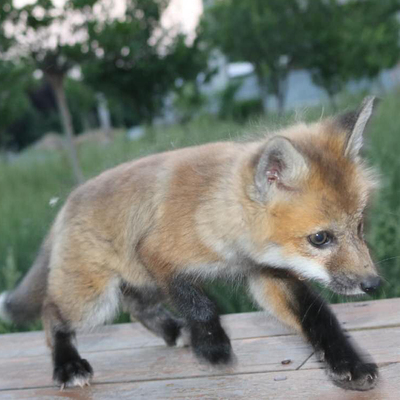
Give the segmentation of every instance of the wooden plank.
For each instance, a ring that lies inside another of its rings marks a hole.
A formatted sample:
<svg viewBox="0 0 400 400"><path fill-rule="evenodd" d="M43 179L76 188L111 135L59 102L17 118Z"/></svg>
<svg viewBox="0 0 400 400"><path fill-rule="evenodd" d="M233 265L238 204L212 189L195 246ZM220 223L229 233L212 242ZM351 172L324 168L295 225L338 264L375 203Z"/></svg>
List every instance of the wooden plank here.
<svg viewBox="0 0 400 400"><path fill-rule="evenodd" d="M334 304L333 308L339 319L344 325L346 329L353 330L377 328L400 326L400 298L396 298L392 299L387 299L361 302Z"/></svg>
<svg viewBox="0 0 400 400"><path fill-rule="evenodd" d="M93 332L82 334L78 334L78 343L79 349L86 352L101 351L107 351L115 349L132 348L139 348L151 346L160 346L164 344L163 340L155 336L146 329L139 323L130 323L99 327ZM30 332L0 335L0 359L8 359L16 357L34 357L50 354L45 342L45 336L42 330L37 332Z"/></svg>
<svg viewBox="0 0 400 400"><path fill-rule="evenodd" d="M186 378L196 376L208 376L232 373L238 373L259 372L294 369L299 368L312 353L311 348L298 336L278 336L277 337L244 339L233 341L233 348L238 360L237 364L228 369L214 368L197 362L190 348L168 348L164 346L139 349L115 350L107 352L82 353L83 357L87 358L95 369L95 382L116 382L159 379ZM0 364L0 390L30 387L52 386L51 378L52 374L50 357L39 356L24 358L14 358ZM291 363L287 365L281 364L284 359L290 359Z"/></svg>
<svg viewBox="0 0 400 400"><path fill-rule="evenodd" d="M349 330L354 330L400 326L400 298L335 304L331 305L341 323L343 323L345 328ZM264 336L270 336L281 335L291 333L279 325L275 320L268 317L265 313L259 312L252 312L254 313L232 314L223 316L223 321L230 330L234 339Z"/></svg>
<svg viewBox="0 0 400 400"><path fill-rule="evenodd" d="M88 353L93 352L161 346L164 344L163 340L153 335L137 323L101 327L94 332L78 335L79 349ZM344 324L345 328L350 330L400 326L400 299L388 299L383 300L353 303L336 304L332 306L340 319ZM291 333L276 321L267 317L264 313L257 312L255 313L233 314L223 316L222 320L232 340L261 337L286 335ZM43 332L30 332L23 333L0 335L0 359L8 359L16 357L25 357L47 355L48 351L46 347Z"/></svg>
<svg viewBox="0 0 400 400"><path fill-rule="evenodd" d="M319 400L323 398L331 400L398 400L400 391L400 364L393 364L381 368L381 381L378 387L368 392L357 392L345 391L334 386L328 379L322 370L310 370L290 371L283 373L264 373L169 380L114 384L96 384L88 388L68 389L62 392L55 389L45 388L0 392L0 398L9 400L22 399L40 400L45 399L61 400L66 398L73 399L94 399L98 400L127 399L163 399L167 400L192 399L272 399L277 400L296 399Z"/></svg>
<svg viewBox="0 0 400 400"><path fill-rule="evenodd" d="M298 368L307 369L320 369L324 365L315 358L310 361L306 361L312 353L311 349L300 337L291 335L262 338L241 339L233 342L233 347L238 360L237 364L232 369L215 369L198 363L188 348L149 347L141 349L120 350L83 354L91 363L95 371L95 382L99 383L184 378L199 376L210 376L234 373L238 374L293 370ZM51 386L51 368L50 357L42 357L12 359L0 365L0 389L14 389L28 387ZM377 363L382 364L400 362L400 348L399 344L400 328L386 328L366 331L355 331L352 335L361 348L369 352ZM292 361L288 366L281 363L286 358Z"/></svg>
<svg viewBox="0 0 400 400"><path fill-rule="evenodd" d="M139 323L129 323L109 326L98 327L94 332L78 334L78 344L81 351L88 352L107 351L114 350L161 346L165 345L164 341L150 332ZM232 314L222 316L222 322L232 340L255 337L266 336L276 336L289 334L291 333L276 321L269 318L265 313L259 312L254 313ZM26 357L44 355L48 355L48 350L45 344L44 334L41 330L40 332L32 332L8 334L0 335L0 359L8 359L14 357ZM13 342L13 346L9 345Z"/></svg>
<svg viewBox="0 0 400 400"><path fill-rule="evenodd" d="M370 355L376 363L380 364L389 363L395 363L400 362L400 328L385 328L387 329L368 330L356 331L351 333L351 336L354 340L356 344L366 355ZM314 354L300 369L312 369L321 368L324 366Z"/></svg>

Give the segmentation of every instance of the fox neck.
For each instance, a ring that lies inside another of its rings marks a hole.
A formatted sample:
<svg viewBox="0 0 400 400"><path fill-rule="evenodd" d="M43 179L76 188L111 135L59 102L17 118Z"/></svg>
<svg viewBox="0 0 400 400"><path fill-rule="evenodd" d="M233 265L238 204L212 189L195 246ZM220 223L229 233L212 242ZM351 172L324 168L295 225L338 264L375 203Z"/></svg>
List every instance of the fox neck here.
<svg viewBox="0 0 400 400"><path fill-rule="evenodd" d="M252 232L255 226L254 220L261 218L268 218L268 207L255 202L249 195L253 189L252 185L254 180L252 176L251 165L251 160L259 147L261 143L250 143L240 146L236 155L236 160L232 167L221 176L216 186L217 188L197 212L196 219L199 234L202 241L217 254L221 257L221 261L230 262L244 258L256 264L260 259L255 253L252 243Z"/></svg>

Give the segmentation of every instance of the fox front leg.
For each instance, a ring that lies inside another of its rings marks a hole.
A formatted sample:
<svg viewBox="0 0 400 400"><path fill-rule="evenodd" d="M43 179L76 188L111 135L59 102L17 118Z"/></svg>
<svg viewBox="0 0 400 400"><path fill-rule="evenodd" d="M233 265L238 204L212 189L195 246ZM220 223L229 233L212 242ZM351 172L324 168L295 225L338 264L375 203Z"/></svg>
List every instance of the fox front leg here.
<svg viewBox="0 0 400 400"><path fill-rule="evenodd" d="M208 362L213 365L218 365L229 364L232 360L232 350L230 340L220 323L220 319L217 310L216 305L205 295L201 289L183 278L174 278L169 285L169 294L173 304L185 319L190 331L191 345L195 354L200 360Z"/></svg>
<svg viewBox="0 0 400 400"><path fill-rule="evenodd" d="M249 280L250 289L257 302L285 324L305 336L317 352L322 353L327 366L327 371L334 384L345 389L354 390L369 390L375 387L378 381L378 367L373 363L366 362L347 338L336 317L322 298L312 291L308 285L295 277L285 272L263 272L252 276Z"/></svg>

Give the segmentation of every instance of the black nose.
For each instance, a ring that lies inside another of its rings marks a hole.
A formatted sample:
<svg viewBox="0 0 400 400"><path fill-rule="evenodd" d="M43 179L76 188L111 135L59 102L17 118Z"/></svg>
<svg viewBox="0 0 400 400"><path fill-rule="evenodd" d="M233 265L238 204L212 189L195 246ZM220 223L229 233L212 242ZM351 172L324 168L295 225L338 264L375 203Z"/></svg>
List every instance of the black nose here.
<svg viewBox="0 0 400 400"><path fill-rule="evenodd" d="M369 276L362 281L360 285L362 290L366 293L371 293L373 292L380 286L381 280L379 276Z"/></svg>

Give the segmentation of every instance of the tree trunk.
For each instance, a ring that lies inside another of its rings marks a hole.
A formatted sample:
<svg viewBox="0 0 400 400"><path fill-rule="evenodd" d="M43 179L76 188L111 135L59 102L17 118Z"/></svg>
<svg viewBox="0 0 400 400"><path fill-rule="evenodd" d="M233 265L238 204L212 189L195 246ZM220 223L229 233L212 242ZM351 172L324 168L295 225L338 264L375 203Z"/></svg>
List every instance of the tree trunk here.
<svg viewBox="0 0 400 400"><path fill-rule="evenodd" d="M268 96L269 94L267 85L266 80L262 73L263 72L257 71L257 67L256 69L256 73L259 86L259 91L264 113L267 114L268 112Z"/></svg>
<svg viewBox="0 0 400 400"><path fill-rule="evenodd" d="M75 181L77 184L81 184L84 180L83 174L79 162L76 148L74 142L74 133L71 115L68 106L65 94L64 85L64 74L47 74L47 77L55 94L56 99L66 139L67 149Z"/></svg>
<svg viewBox="0 0 400 400"><path fill-rule="evenodd" d="M385 87L384 84L383 79L381 74L379 74L376 79L377 84L379 89L380 95L385 96L387 92Z"/></svg>
<svg viewBox="0 0 400 400"><path fill-rule="evenodd" d="M282 116L285 110L286 100L288 89L288 73L286 72L280 76L277 77L278 81L276 86L277 88L277 92L276 94L277 98L277 102L278 116Z"/></svg>
<svg viewBox="0 0 400 400"><path fill-rule="evenodd" d="M334 92L327 90L327 92L330 104L334 112L337 112L338 108L336 102L336 97Z"/></svg>
<svg viewBox="0 0 400 400"><path fill-rule="evenodd" d="M283 88L280 88L276 94L277 98L277 107L278 115L281 116L283 115L285 107L286 94Z"/></svg>
<svg viewBox="0 0 400 400"><path fill-rule="evenodd" d="M102 93L98 93L96 97L97 97L97 109L100 126L101 130L105 133L105 135L107 142L111 142L111 118L107 100L104 94Z"/></svg>

